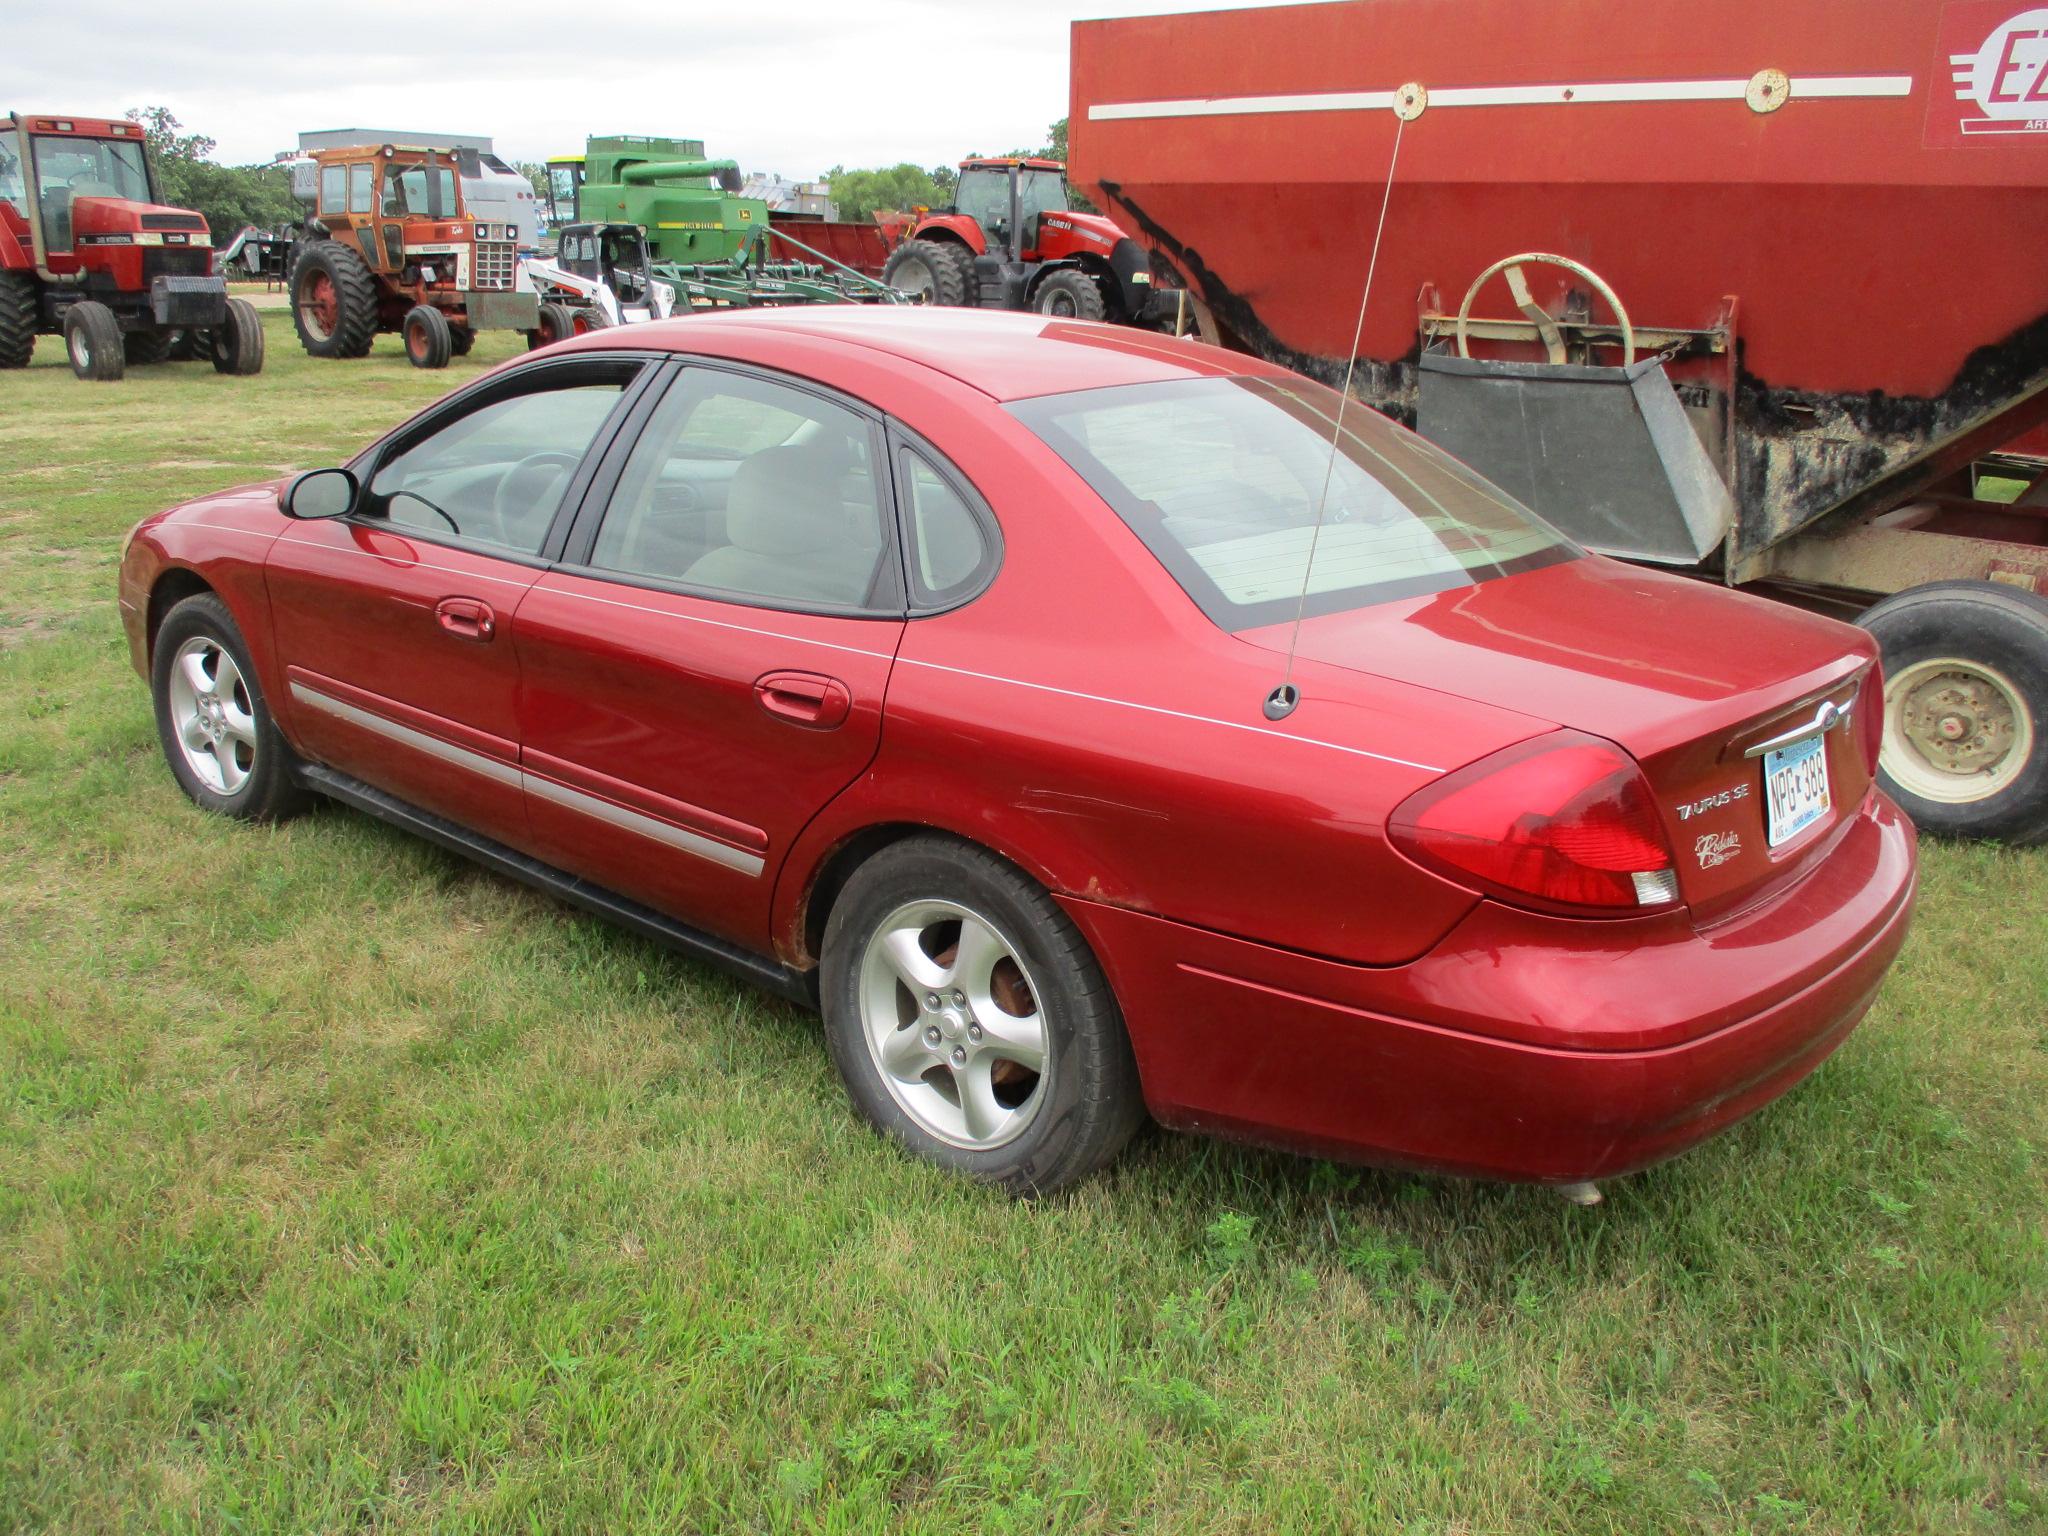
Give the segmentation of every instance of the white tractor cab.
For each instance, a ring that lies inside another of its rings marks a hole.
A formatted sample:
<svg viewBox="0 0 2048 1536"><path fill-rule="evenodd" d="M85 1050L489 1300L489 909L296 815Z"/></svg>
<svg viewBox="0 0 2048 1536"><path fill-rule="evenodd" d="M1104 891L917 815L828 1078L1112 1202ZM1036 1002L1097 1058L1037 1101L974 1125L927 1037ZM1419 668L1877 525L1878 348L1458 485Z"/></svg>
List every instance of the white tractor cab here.
<svg viewBox="0 0 2048 1536"><path fill-rule="evenodd" d="M579 223L560 227L557 253L552 259L532 258L520 262L518 287L535 293L540 300L539 325L528 339L536 347L595 329L668 318L676 308L675 288L653 277L644 229L637 225L617 223Z"/></svg>

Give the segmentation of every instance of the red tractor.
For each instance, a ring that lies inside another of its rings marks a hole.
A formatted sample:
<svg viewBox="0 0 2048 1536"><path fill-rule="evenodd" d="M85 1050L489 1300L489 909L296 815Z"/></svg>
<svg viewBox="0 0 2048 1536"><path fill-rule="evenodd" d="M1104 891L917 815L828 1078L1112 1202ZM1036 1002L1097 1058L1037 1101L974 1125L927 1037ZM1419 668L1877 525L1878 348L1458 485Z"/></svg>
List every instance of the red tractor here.
<svg viewBox="0 0 2048 1536"><path fill-rule="evenodd" d="M38 335L63 335L72 371L83 380L119 380L128 363L157 363L173 355L209 357L222 374L256 374L264 362L264 337L254 306L228 296L224 278L217 273L205 218L161 205L140 125L126 121L18 114L0 119L0 369L27 367Z"/></svg>
<svg viewBox="0 0 2048 1536"><path fill-rule="evenodd" d="M971 159L961 163L953 208L922 215L905 242L891 254L882 274L890 285L936 304L1004 309L1173 329L1182 318L1176 290L1155 290L1147 253L1107 217L1070 211L1065 166L1054 160L1005 157Z"/></svg>

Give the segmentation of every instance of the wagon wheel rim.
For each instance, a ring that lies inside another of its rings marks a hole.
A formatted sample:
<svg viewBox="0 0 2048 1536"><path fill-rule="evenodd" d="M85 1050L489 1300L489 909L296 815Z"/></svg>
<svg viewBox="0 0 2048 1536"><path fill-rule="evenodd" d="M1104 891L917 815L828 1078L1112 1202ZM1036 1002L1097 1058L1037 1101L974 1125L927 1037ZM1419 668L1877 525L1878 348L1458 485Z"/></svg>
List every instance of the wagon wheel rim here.
<svg viewBox="0 0 2048 1536"><path fill-rule="evenodd" d="M1014 942L990 919L950 900L928 899L902 904L877 926L863 954L858 991L862 1032L879 1079L902 1111L924 1132L953 1147L979 1152L1000 1148L1026 1132L1044 1106L1053 1048L1036 987Z"/></svg>
<svg viewBox="0 0 2048 1536"><path fill-rule="evenodd" d="M300 286L299 310L302 321L317 339L328 339L335 333L339 318L339 297L333 280L327 272L316 271L309 274Z"/></svg>
<svg viewBox="0 0 2048 1536"><path fill-rule="evenodd" d="M255 717L248 686L232 656L216 639L197 635L180 646L171 664L168 703L174 737L187 767L204 787L219 795L234 795L244 786L256 767L258 746Z"/></svg>
<svg viewBox="0 0 2048 1536"><path fill-rule="evenodd" d="M2002 671L1981 662L1944 655L1906 666L1885 680L1885 714L1879 766L1894 783L1921 799L1946 804L1970 804L2000 794L2020 776L2032 755L2036 727L2019 688Z"/></svg>

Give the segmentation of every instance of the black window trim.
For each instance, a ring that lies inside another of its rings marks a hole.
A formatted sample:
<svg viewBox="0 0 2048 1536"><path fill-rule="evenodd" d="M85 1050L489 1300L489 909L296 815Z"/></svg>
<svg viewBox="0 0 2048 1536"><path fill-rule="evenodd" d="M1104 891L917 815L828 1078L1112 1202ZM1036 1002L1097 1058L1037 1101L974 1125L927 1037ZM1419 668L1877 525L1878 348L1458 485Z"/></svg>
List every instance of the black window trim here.
<svg viewBox="0 0 2048 1536"><path fill-rule="evenodd" d="M964 472L922 435L893 416L887 418L899 558L909 599L909 616L914 619L929 618L957 610L977 600L988 590L1002 569L1006 550L1001 524L987 500ZM981 530L986 553L976 581L959 596L940 599L929 593L918 576L911 487L908 474L901 469L898 455L913 453L944 480L965 505Z"/></svg>
<svg viewBox="0 0 2048 1536"><path fill-rule="evenodd" d="M763 611L902 623L910 614L894 473L885 416L867 403L803 376L720 357L672 353L660 388L649 387L629 431L614 431L596 473L583 488L581 501L552 568L590 580ZM810 603L745 594L589 564L600 528L647 422L669 390L680 387L692 371L726 373L795 390L847 410L869 425L871 462L878 466L878 514L898 523L896 539L883 538L884 561L876 574L876 601L861 605Z"/></svg>
<svg viewBox="0 0 2048 1536"><path fill-rule="evenodd" d="M347 463L365 492L388 459L499 398L545 390L549 375L566 376L629 363L639 367L598 429L565 490L537 552L531 554L429 528L403 527L404 537L539 570L549 569L601 461L625 424L647 395L669 354L660 352L603 350L516 364L479 380L397 426ZM398 531L389 520L358 512L342 519L350 524L384 532Z"/></svg>

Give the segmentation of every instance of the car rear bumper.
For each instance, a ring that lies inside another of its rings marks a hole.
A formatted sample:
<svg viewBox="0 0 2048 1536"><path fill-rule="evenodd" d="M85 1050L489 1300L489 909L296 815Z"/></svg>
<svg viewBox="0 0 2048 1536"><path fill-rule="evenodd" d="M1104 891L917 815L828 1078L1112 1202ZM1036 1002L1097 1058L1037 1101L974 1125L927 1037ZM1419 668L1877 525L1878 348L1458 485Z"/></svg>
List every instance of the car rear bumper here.
<svg viewBox="0 0 2048 1536"><path fill-rule="evenodd" d="M1907 933L1915 881L1914 831L1898 809L1875 793L1811 873L1761 906L1714 925L1558 922L1483 902L1427 955L1406 966L1370 969L1282 951L1138 913L1070 899L1065 904L1102 958L1127 1019L1151 1111L1163 1122L1350 1159L1484 1177L1561 1183L1617 1176L1671 1157L1784 1093L1822 1062L1865 1014Z"/></svg>

